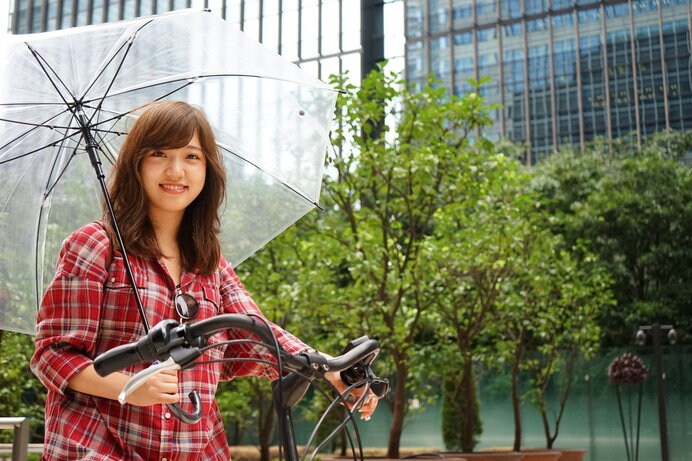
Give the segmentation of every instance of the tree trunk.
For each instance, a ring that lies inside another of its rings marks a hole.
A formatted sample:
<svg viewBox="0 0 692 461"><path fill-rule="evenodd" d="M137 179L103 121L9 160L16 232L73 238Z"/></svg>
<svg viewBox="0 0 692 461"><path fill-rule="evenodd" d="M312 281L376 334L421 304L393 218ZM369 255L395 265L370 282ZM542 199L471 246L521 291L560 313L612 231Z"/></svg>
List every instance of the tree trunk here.
<svg viewBox="0 0 692 461"><path fill-rule="evenodd" d="M408 378L408 368L405 364L403 359L397 355L394 356L396 367L396 384L394 388L393 404L388 446L387 457L394 459L400 457L400 444L405 414L405 408L406 386Z"/></svg>
<svg viewBox="0 0 692 461"><path fill-rule="evenodd" d="M475 446L474 439L476 431L476 414L477 410L476 405L476 399L475 382L473 372L473 364L470 357L465 357L463 368L464 367L462 379L462 386L465 397L467 407L467 411L463 414L461 423L464 429L462 433L462 450L465 452L472 452Z"/></svg>
<svg viewBox="0 0 692 461"><path fill-rule="evenodd" d="M260 461L272 461L270 453L270 447L273 435L274 425L274 410L273 403L270 399L269 405L264 405L260 398L259 432L260 454Z"/></svg>
<svg viewBox="0 0 692 461"><path fill-rule="evenodd" d="M514 423L514 437L513 450L517 452L521 450L522 424L520 409L520 402L521 398L520 394L518 362L515 362L512 367L511 374L511 382L512 404Z"/></svg>

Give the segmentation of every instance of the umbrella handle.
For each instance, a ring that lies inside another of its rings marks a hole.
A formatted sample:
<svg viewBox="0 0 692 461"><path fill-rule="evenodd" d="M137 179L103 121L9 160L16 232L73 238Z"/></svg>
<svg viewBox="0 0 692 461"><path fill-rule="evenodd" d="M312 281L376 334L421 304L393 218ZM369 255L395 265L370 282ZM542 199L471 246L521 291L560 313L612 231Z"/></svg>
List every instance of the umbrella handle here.
<svg viewBox="0 0 692 461"><path fill-rule="evenodd" d="M167 406L174 415L177 418L181 421L188 424L194 424L201 420L202 414L202 405L200 397L197 391L193 391L188 394L188 396L193 405L194 409L191 413L184 410L177 404L167 404Z"/></svg>

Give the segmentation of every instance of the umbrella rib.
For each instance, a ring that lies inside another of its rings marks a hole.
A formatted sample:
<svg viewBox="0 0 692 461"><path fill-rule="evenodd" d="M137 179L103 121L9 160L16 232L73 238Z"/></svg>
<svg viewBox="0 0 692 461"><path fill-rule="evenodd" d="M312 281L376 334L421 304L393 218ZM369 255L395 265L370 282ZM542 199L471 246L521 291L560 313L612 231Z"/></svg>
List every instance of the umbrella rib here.
<svg viewBox="0 0 692 461"><path fill-rule="evenodd" d="M186 81L191 85L190 79L200 79L220 77L247 77L251 78L272 80L293 83L298 83L289 79L245 73L210 73L208 74L200 74L193 76L187 76L175 78L167 80L163 80L152 83L146 85L136 86L124 89L118 92L111 93L108 97L118 96L137 91L180 81ZM327 87L322 87L316 84L310 84L315 88L321 89L332 92L339 92L339 90ZM156 100L171 94L170 92L166 95L156 98ZM300 83L301 86L305 86L308 84ZM185 87L182 87L175 90L176 91Z"/></svg>
<svg viewBox="0 0 692 461"><path fill-rule="evenodd" d="M119 63L112 79L102 97L98 98L102 101L97 106L96 110L100 110L103 101L107 96L122 68L137 35L141 30L154 20L150 20L140 26L135 32L131 34L126 43L120 46L120 47L94 77L91 82L84 91L81 99L83 100L87 93L91 90L98 80L104 73L105 71L121 52L125 47L127 49Z"/></svg>
<svg viewBox="0 0 692 461"><path fill-rule="evenodd" d="M50 194L66 171L71 161L76 155L76 147L64 168L60 173L55 181L54 181L52 186L50 186L50 179L55 170L58 158L58 155L53 156L53 160L51 166L50 173L47 178L47 183L45 184L43 197L44 201ZM42 267L42 261L38 260L41 258L40 252L36 251L35 256L35 268L36 273L35 282L35 293L38 300L41 294L41 280L39 276L39 267ZM41 206L39 210L38 223L38 228L40 231L44 216L44 211L45 207ZM37 232L36 237L35 248L39 248L40 242L40 236L41 232ZM65 136L62 141L63 142L70 136Z"/></svg>
<svg viewBox="0 0 692 461"><path fill-rule="evenodd" d="M129 111L121 113L115 113L112 117L99 121L93 125L93 128L108 133L113 133L109 130L96 128L99 126L111 122L116 122L123 117L132 113L140 108L136 107ZM185 84L157 97L154 101L158 101L171 95L190 85L190 82L186 82ZM137 91L141 89L149 88L164 84L162 83L154 84L133 89L120 93L116 93L110 96L125 94L130 91ZM101 111L101 109L97 109L90 105L85 104L84 107L87 107L96 111L97 110ZM177 81L183 81L183 79L166 81L165 83L173 83ZM97 108L101 106L102 102L97 106ZM125 134L127 133L117 132L119 134Z"/></svg>
<svg viewBox="0 0 692 461"><path fill-rule="evenodd" d="M27 42L24 42L26 46L27 46L41 68L48 80L52 85L55 89L57 93L69 109L70 105L61 92L55 82L51 77L51 73L63 87L68 94L72 97L73 101L76 100L74 96L70 91L66 84L65 84L57 73L44 57ZM49 73L46 68L46 66L50 71Z"/></svg>
<svg viewBox="0 0 692 461"><path fill-rule="evenodd" d="M56 170L56 168L58 157L57 155L53 157L53 161L51 166L50 173L48 176L48 180L44 194L44 199L49 196L60 181L60 180L66 172L70 164L77 154L77 147L75 147L72 152L69 158L64 167L59 173L56 178L51 184L50 178L53 177L53 174Z"/></svg>
<svg viewBox="0 0 692 461"><path fill-rule="evenodd" d="M95 77L82 96L82 103L89 90L93 87L100 76L104 73L106 68L112 63L121 51L125 49L122 57L107 88L99 98L95 99L99 101L95 108L93 114L89 120L90 126L93 119L100 111L104 102L109 95L109 93L115 83L115 81L120 74L120 70L123 68L125 60L129 54L130 50L131 50L137 35L141 30L154 20L150 20L137 29L127 40L127 46L121 46L119 50L113 56Z"/></svg>
<svg viewBox="0 0 692 461"><path fill-rule="evenodd" d="M29 107L34 107L39 105L46 106L64 106L64 102L50 102L41 101L37 102L31 102L9 103L0 103L0 107L13 107L17 106L22 107L24 106Z"/></svg>
<svg viewBox="0 0 692 461"><path fill-rule="evenodd" d="M14 161L18 159L26 157L32 155L45 149L48 147L58 145L56 144L61 143L68 139L73 138L76 134L80 134L79 130L71 134L66 134L60 139L30 151L14 157L4 160L0 160L0 165ZM62 127L68 129L71 127Z"/></svg>
<svg viewBox="0 0 692 461"><path fill-rule="evenodd" d="M61 112L52 116L46 120L42 122L38 123L34 123L19 121L11 119L0 118L0 121L17 124L18 125L31 126L31 129L20 134L6 143L0 147L1 150L12 144L22 137L26 135L39 128L46 127L51 129L62 128L69 128L70 126L47 125L49 121L50 121L68 112L66 109Z"/></svg>
<svg viewBox="0 0 692 461"><path fill-rule="evenodd" d="M218 146L223 149L232 155L255 168L259 171L273 178L278 180L279 183L299 196L309 203L320 209L324 209L318 203L306 195L302 192L286 182L277 178L267 171L255 163L240 155L235 152L227 146L217 142Z"/></svg>
<svg viewBox="0 0 692 461"><path fill-rule="evenodd" d="M105 138L103 136L104 133L109 134L114 132L106 130L101 131L95 131L94 134L96 138L97 136L100 141L97 146L99 150L108 161L113 166L117 158L113 157L110 152L103 150L101 146L106 144ZM118 133L124 135L126 133Z"/></svg>

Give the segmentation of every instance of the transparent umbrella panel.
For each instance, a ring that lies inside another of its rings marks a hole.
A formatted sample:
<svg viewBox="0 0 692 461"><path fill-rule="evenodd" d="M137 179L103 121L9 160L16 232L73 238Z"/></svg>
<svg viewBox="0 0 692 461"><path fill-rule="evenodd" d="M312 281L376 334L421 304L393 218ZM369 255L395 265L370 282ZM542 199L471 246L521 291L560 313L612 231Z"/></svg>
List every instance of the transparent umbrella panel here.
<svg viewBox="0 0 692 461"><path fill-rule="evenodd" d="M106 177L128 130L143 105L155 100L182 100L202 107L213 125L228 174L227 200L222 209L222 240L227 258L236 266L317 205L337 92L250 38L211 12L187 11L122 22L26 36L12 36L0 46L0 272L0 288L9 293L9 300L0 302L0 328L31 333L42 291L53 276L60 243L77 227L100 217L103 197L84 144L84 119L96 142Z"/></svg>

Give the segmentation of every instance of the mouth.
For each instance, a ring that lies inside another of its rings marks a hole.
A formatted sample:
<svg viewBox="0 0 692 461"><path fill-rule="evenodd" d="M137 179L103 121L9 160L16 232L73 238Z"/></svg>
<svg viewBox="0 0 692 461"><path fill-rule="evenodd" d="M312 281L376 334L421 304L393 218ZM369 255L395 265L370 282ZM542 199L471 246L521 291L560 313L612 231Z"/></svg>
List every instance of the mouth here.
<svg viewBox="0 0 692 461"><path fill-rule="evenodd" d="M187 188L187 186L179 184L160 184L159 187L164 190L163 191L171 193L180 193L184 192Z"/></svg>

